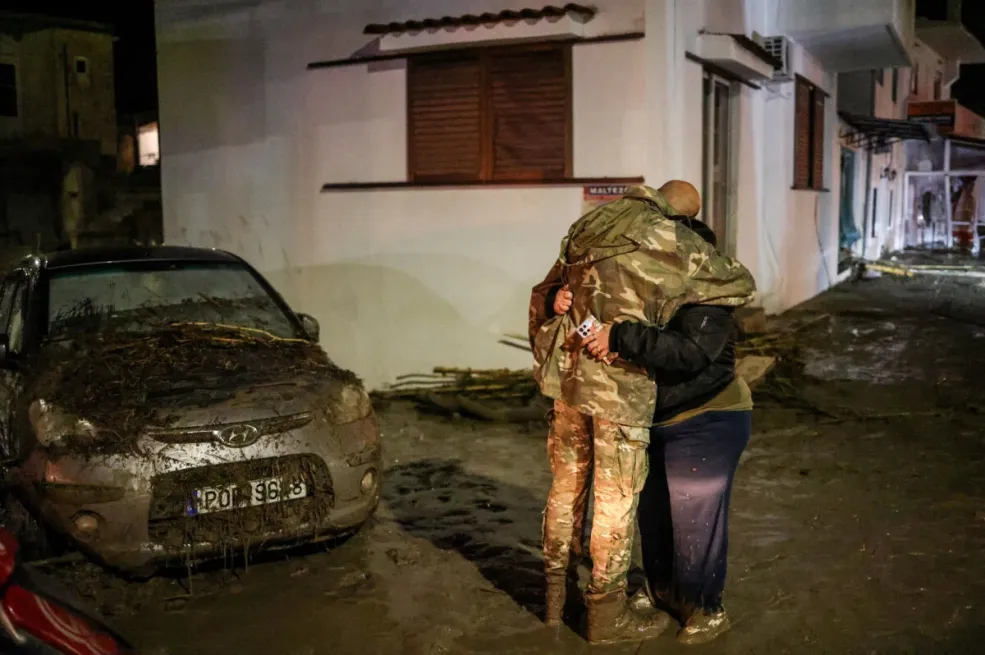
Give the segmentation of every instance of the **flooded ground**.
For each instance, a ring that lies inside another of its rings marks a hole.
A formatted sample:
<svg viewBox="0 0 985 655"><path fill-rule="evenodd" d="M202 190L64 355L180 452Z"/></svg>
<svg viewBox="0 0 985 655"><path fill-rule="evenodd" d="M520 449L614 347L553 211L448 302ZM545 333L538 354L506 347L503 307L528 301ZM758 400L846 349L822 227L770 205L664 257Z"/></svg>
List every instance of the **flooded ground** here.
<svg viewBox="0 0 985 655"><path fill-rule="evenodd" d="M690 649L707 654L790 653L982 653L985 636L985 419L985 290L974 285L883 278L836 289L803 310L833 315L804 334L806 375L785 364L761 394L754 420L754 437L740 467L733 496L730 569L726 600L735 629L716 643ZM221 569L193 574L190 583L159 578L145 585L126 585L79 573L75 581L145 653L329 654L578 653L594 651L569 629L555 637L540 624L542 577L539 551L541 512L549 483L543 426L499 426L421 416L409 405L394 404L381 410L387 461L384 499L376 519L359 535L339 546L252 565L247 571ZM669 634L650 643L596 649L613 653L684 653Z"/></svg>

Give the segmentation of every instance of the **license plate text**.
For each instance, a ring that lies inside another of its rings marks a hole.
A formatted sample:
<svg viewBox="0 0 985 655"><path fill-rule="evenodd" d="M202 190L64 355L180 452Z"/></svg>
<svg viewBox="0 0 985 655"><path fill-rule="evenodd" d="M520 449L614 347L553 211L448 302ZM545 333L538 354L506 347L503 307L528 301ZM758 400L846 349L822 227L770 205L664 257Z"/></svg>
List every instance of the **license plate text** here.
<svg viewBox="0 0 985 655"><path fill-rule="evenodd" d="M246 485L230 485L218 487L205 487L193 491L191 500L185 509L188 516L224 511L245 507L253 507L302 498L307 495L307 484L302 480L287 480L280 478L267 478L249 481Z"/></svg>

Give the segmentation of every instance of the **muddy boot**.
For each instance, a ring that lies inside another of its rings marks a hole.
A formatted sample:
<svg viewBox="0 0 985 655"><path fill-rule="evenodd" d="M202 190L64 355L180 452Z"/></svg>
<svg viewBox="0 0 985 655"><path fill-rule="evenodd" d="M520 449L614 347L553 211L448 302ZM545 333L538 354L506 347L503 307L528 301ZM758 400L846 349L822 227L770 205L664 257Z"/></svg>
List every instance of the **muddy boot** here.
<svg viewBox="0 0 985 655"><path fill-rule="evenodd" d="M642 615L653 615L657 610L648 592L647 588L644 586L638 589L629 599L628 604L631 609Z"/></svg>
<svg viewBox="0 0 985 655"><path fill-rule="evenodd" d="M631 608L625 593L621 590L602 594L586 594L587 614L587 625L586 636L589 642L595 644L605 644L626 641L637 641L657 637L670 625L670 616L660 612L648 615L641 614Z"/></svg>
<svg viewBox="0 0 985 655"><path fill-rule="evenodd" d="M546 574L546 593L544 623L549 627L556 628L561 625L563 618L563 611L565 606L568 584L568 576L564 575Z"/></svg>
<svg viewBox="0 0 985 655"><path fill-rule="evenodd" d="M714 612L699 610L692 615L678 633L677 638L678 643L692 645L705 644L715 639L730 628L730 619L724 608Z"/></svg>
<svg viewBox="0 0 985 655"><path fill-rule="evenodd" d="M644 585L633 594L628 601L631 608L641 614L647 615L659 612L669 613L672 617L677 615L675 605L671 600L671 596L670 592L663 590L653 591L648 585Z"/></svg>

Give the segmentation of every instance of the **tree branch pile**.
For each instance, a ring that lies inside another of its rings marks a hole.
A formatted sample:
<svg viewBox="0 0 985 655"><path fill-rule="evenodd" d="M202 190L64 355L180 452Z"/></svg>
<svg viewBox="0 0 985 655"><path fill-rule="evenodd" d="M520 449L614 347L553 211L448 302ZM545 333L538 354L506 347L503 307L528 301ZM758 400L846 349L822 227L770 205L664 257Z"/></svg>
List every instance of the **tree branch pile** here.
<svg viewBox="0 0 985 655"><path fill-rule="evenodd" d="M428 374L411 374L398 377L396 383L384 390L372 394L379 400L412 400L422 409L436 411L447 414L466 416L494 422L528 422L540 420L545 417L550 405L540 394L531 370L447 368L438 367Z"/></svg>
<svg viewBox="0 0 985 655"><path fill-rule="evenodd" d="M432 372L402 375L389 388L372 394L377 401L406 400L414 402L421 409L456 416L465 416L493 422L529 422L543 419L550 407L550 401L541 396L531 370L447 368L438 366ZM757 378L749 384L754 385L772 369L775 359L795 358L800 332L828 318L828 314L810 317L784 330L749 337L737 344L737 358L757 361L747 369L756 371ZM525 337L505 334L500 343L513 348L531 351Z"/></svg>

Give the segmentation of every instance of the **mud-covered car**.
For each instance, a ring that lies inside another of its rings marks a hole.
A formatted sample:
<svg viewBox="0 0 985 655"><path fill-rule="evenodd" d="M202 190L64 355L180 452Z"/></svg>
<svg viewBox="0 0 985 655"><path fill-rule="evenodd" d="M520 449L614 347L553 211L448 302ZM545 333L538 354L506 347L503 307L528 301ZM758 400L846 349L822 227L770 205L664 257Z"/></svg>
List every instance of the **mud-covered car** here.
<svg viewBox="0 0 985 655"><path fill-rule="evenodd" d="M239 257L218 250L160 247L68 252L26 259L4 279L0 296L0 360L4 384L0 390L0 447L3 451L6 489L48 529L67 537L87 553L110 566L134 573L147 573L171 558L200 559L231 552L335 537L356 531L373 513L380 499L381 437L369 397L358 377L334 364L318 344L318 322L294 312L262 276Z"/></svg>

